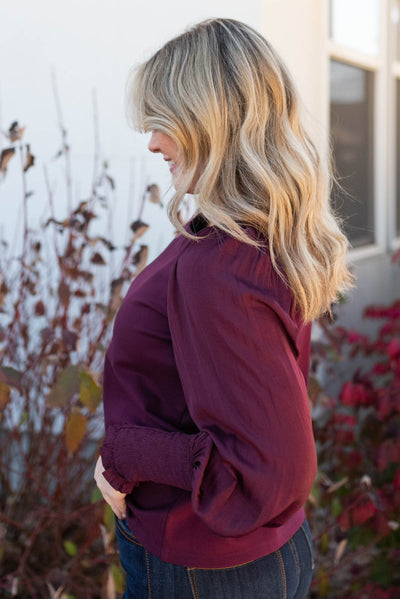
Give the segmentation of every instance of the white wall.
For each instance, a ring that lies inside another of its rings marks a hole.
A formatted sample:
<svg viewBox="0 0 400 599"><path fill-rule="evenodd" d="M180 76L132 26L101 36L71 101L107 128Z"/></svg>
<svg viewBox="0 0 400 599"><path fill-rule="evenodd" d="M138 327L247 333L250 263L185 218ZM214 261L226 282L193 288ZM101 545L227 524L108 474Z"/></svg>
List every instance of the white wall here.
<svg viewBox="0 0 400 599"><path fill-rule="evenodd" d="M5 131L15 119L27 127L23 141L31 143L31 150L36 157L36 166L27 172L28 186L36 192L29 200L29 212L33 219L40 220L47 211L47 196L43 181L43 163L48 166L55 192L55 200L60 216L65 214L66 197L62 162L52 160L61 145L51 81L50 70L54 68L72 155L75 202L90 196L93 169L94 128L93 124L92 89L96 88L99 117L101 156L110 162L110 173L116 180L114 231L121 242L126 240L127 221L137 214L143 189L150 182L159 182L164 192L168 188L170 176L166 166L159 157L150 155L146 148L147 140L129 129L124 114L124 87L129 67L145 59L168 39L190 25L206 18L220 16L237 18L259 29L262 22L262 0L204 0L200 3L177 0L144 2L120 0L71 0L64 2L53 0L14 0L10 2L0 0L0 130ZM0 185L0 237L19 238L21 227L21 201L22 193L19 159L16 155L10 164L6 179ZM163 229L170 238L171 230L165 216L153 211L148 218L159 217L157 240L148 240L158 251L162 246ZM7 140L0 135L0 149L8 144Z"/></svg>
<svg viewBox="0 0 400 599"><path fill-rule="evenodd" d="M290 70L305 108L305 117L316 141L322 145L326 144L327 110L327 76L325 47L326 43L326 30L327 18L325 0L265 0L263 4L263 33L281 55Z"/></svg>

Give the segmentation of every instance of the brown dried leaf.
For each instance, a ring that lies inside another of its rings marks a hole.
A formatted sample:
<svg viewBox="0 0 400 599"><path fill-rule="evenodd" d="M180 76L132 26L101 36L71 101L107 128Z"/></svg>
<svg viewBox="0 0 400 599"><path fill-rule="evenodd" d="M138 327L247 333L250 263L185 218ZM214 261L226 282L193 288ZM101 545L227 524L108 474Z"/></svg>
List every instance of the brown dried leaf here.
<svg viewBox="0 0 400 599"><path fill-rule="evenodd" d="M76 332L68 330L63 330L62 335L62 339L65 346L67 350L72 351L76 351L78 342L78 335Z"/></svg>
<svg viewBox="0 0 400 599"><path fill-rule="evenodd" d="M315 377L310 376L308 384L308 392L309 398L312 404L315 405L317 399L322 390L322 388L318 381Z"/></svg>
<svg viewBox="0 0 400 599"><path fill-rule="evenodd" d="M112 190L116 189L115 188L115 182L113 178L108 175L106 175L105 178L106 178L110 185Z"/></svg>
<svg viewBox="0 0 400 599"><path fill-rule="evenodd" d="M2 172L5 176L7 169L7 167L8 163L14 154L16 149L12 148L7 148L3 150L2 150L0 158L0 172Z"/></svg>
<svg viewBox="0 0 400 599"><path fill-rule="evenodd" d="M118 310L122 302L121 292L125 280L121 277L117 279L114 279L111 283L111 289L110 310L114 311Z"/></svg>
<svg viewBox="0 0 400 599"><path fill-rule="evenodd" d="M102 256L99 252L95 252L92 256L90 262L97 265L106 265L106 263L103 257Z"/></svg>
<svg viewBox="0 0 400 599"><path fill-rule="evenodd" d="M138 275L143 269L146 265L148 256L148 246L144 245L141 245L139 250L133 255L132 260L132 264L136 266L136 269L135 274Z"/></svg>
<svg viewBox="0 0 400 599"><path fill-rule="evenodd" d="M9 292L9 289L5 281L2 281L0 287L0 309L1 309Z"/></svg>
<svg viewBox="0 0 400 599"><path fill-rule="evenodd" d="M14 121L16 122L13 122L9 129L7 136L12 142L14 142L22 139L23 134L25 129L25 127L19 127L18 125L18 121Z"/></svg>
<svg viewBox="0 0 400 599"><path fill-rule="evenodd" d="M35 305L34 310L36 315L38 316L42 316L44 315L46 311L44 302L41 300L39 300Z"/></svg>
<svg viewBox="0 0 400 599"><path fill-rule="evenodd" d="M64 308L68 307L68 306L70 299L70 290L68 285L63 281L61 281L58 288L58 293L60 301Z"/></svg>
<svg viewBox="0 0 400 599"><path fill-rule="evenodd" d="M132 241L133 242L134 242L142 236L148 230L149 226L145 223L139 220L137 220L132 223L130 227L132 231L134 234Z"/></svg>
<svg viewBox="0 0 400 599"><path fill-rule="evenodd" d="M117 248L116 247L112 242L107 239L103 237L98 237L97 240L101 242L106 246L109 251L113 251Z"/></svg>
<svg viewBox="0 0 400 599"><path fill-rule="evenodd" d="M334 561L334 565L338 565L338 564L343 556L345 550L347 545L347 539L343 539L338 545L335 554Z"/></svg>
<svg viewBox="0 0 400 599"><path fill-rule="evenodd" d="M327 493L333 493L343 486L349 481L349 477L347 476L346 476L337 482L333 484L327 489Z"/></svg>
<svg viewBox="0 0 400 599"><path fill-rule="evenodd" d="M148 186L146 191L149 193L149 201L155 204L159 204L162 205L161 200L161 191L158 185L156 184L152 184Z"/></svg>
<svg viewBox="0 0 400 599"><path fill-rule="evenodd" d="M30 167L34 165L35 158L30 152L30 148L29 144L26 144L26 155L24 168L24 172L26 172Z"/></svg>
<svg viewBox="0 0 400 599"><path fill-rule="evenodd" d="M71 453L75 453L83 439L86 432L87 424L87 420L85 416L78 412L72 412L68 418L65 428L65 432L66 444L68 448Z"/></svg>
<svg viewBox="0 0 400 599"><path fill-rule="evenodd" d="M53 328L49 327L44 327L40 332L43 344L46 345L54 338L54 332Z"/></svg>
<svg viewBox="0 0 400 599"><path fill-rule="evenodd" d="M11 396L10 387L2 382L0 382L0 410L4 410L8 404L11 398Z"/></svg>

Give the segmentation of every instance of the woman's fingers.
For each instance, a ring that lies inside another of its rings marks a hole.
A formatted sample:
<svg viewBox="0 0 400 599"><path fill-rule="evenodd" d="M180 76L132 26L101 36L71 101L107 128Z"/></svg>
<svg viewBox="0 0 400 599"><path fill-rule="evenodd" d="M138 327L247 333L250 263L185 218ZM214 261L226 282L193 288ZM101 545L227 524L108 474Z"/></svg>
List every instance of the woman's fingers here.
<svg viewBox="0 0 400 599"><path fill-rule="evenodd" d="M126 494L121 493L113 488L103 475L104 469L102 462L101 455L97 461L94 476L96 483L104 499L110 506L116 516L120 519L126 518L126 502L125 500Z"/></svg>

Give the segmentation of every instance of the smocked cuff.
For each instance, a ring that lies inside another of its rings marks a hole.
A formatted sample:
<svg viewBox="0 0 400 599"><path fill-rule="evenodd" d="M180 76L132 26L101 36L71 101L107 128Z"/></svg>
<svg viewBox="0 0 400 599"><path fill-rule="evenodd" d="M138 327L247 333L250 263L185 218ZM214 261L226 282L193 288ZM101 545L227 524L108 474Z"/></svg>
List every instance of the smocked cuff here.
<svg viewBox="0 0 400 599"><path fill-rule="evenodd" d="M104 469L103 475L104 477L114 489L122 493L130 494L137 483L124 479L117 471L115 467L114 456L114 442L118 432L118 427L109 426L102 446L100 452Z"/></svg>

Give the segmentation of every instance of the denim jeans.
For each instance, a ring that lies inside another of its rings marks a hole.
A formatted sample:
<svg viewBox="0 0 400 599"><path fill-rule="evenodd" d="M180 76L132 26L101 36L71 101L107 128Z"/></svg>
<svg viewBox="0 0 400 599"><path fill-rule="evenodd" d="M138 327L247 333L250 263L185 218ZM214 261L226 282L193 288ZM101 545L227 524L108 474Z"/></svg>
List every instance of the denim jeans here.
<svg viewBox="0 0 400 599"><path fill-rule="evenodd" d="M313 564L313 554L310 530L306 519L301 527L287 543L275 552L245 564L228 568L204 569L180 566L164 562L146 550L131 532L126 522L116 519L116 530L121 562L126 572L126 589L122 599L303 599L307 594L311 580Z"/></svg>

